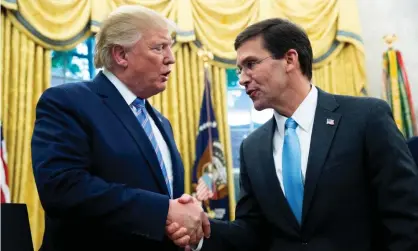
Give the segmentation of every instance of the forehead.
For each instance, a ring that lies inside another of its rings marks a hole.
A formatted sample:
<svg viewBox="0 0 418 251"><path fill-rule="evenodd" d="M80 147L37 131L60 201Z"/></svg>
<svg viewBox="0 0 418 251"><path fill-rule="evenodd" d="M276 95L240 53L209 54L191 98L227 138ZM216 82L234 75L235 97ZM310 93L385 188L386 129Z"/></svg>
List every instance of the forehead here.
<svg viewBox="0 0 418 251"><path fill-rule="evenodd" d="M239 65L247 60L258 59L262 57L268 56L270 53L264 48L263 44L263 40L261 36L257 36L246 41L237 49L237 65Z"/></svg>
<svg viewBox="0 0 418 251"><path fill-rule="evenodd" d="M148 30L143 33L144 40L148 43L155 44L172 44L173 42L171 35L168 30L164 29L158 29L156 30Z"/></svg>

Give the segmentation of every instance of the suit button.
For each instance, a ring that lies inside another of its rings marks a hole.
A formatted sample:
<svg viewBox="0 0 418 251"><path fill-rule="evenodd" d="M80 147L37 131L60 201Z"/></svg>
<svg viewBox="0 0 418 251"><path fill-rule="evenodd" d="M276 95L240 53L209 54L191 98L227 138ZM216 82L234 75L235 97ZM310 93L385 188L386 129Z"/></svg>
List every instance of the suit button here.
<svg viewBox="0 0 418 251"><path fill-rule="evenodd" d="M306 242L302 242L302 245L305 246L309 243Z"/></svg>

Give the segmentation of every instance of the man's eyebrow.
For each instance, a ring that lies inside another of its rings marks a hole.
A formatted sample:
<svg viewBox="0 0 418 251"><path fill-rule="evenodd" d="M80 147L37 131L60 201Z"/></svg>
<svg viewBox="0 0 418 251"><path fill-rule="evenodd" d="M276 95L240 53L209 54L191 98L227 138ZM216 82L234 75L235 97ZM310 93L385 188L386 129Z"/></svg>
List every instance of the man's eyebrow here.
<svg viewBox="0 0 418 251"><path fill-rule="evenodd" d="M250 55L245 57L239 62L237 60L237 67L239 67L243 64L247 63L249 61L257 60L254 56Z"/></svg>

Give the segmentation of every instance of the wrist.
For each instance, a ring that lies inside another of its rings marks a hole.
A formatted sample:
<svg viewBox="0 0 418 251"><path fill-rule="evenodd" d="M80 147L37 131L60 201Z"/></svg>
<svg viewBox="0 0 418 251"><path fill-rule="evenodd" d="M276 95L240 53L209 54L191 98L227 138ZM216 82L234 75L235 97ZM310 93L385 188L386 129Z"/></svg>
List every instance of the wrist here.
<svg viewBox="0 0 418 251"><path fill-rule="evenodd" d="M175 206L175 204L174 206L175 200L169 199L169 204L167 217L166 221L167 225L172 223L172 213Z"/></svg>

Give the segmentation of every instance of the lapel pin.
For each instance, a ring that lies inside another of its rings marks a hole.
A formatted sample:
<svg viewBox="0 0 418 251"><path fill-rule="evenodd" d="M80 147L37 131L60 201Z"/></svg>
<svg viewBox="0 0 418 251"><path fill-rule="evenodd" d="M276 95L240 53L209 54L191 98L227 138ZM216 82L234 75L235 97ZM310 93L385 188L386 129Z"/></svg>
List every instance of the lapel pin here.
<svg viewBox="0 0 418 251"><path fill-rule="evenodd" d="M334 124L334 120L332 119L327 118L326 123L328 125L329 125L333 126Z"/></svg>

